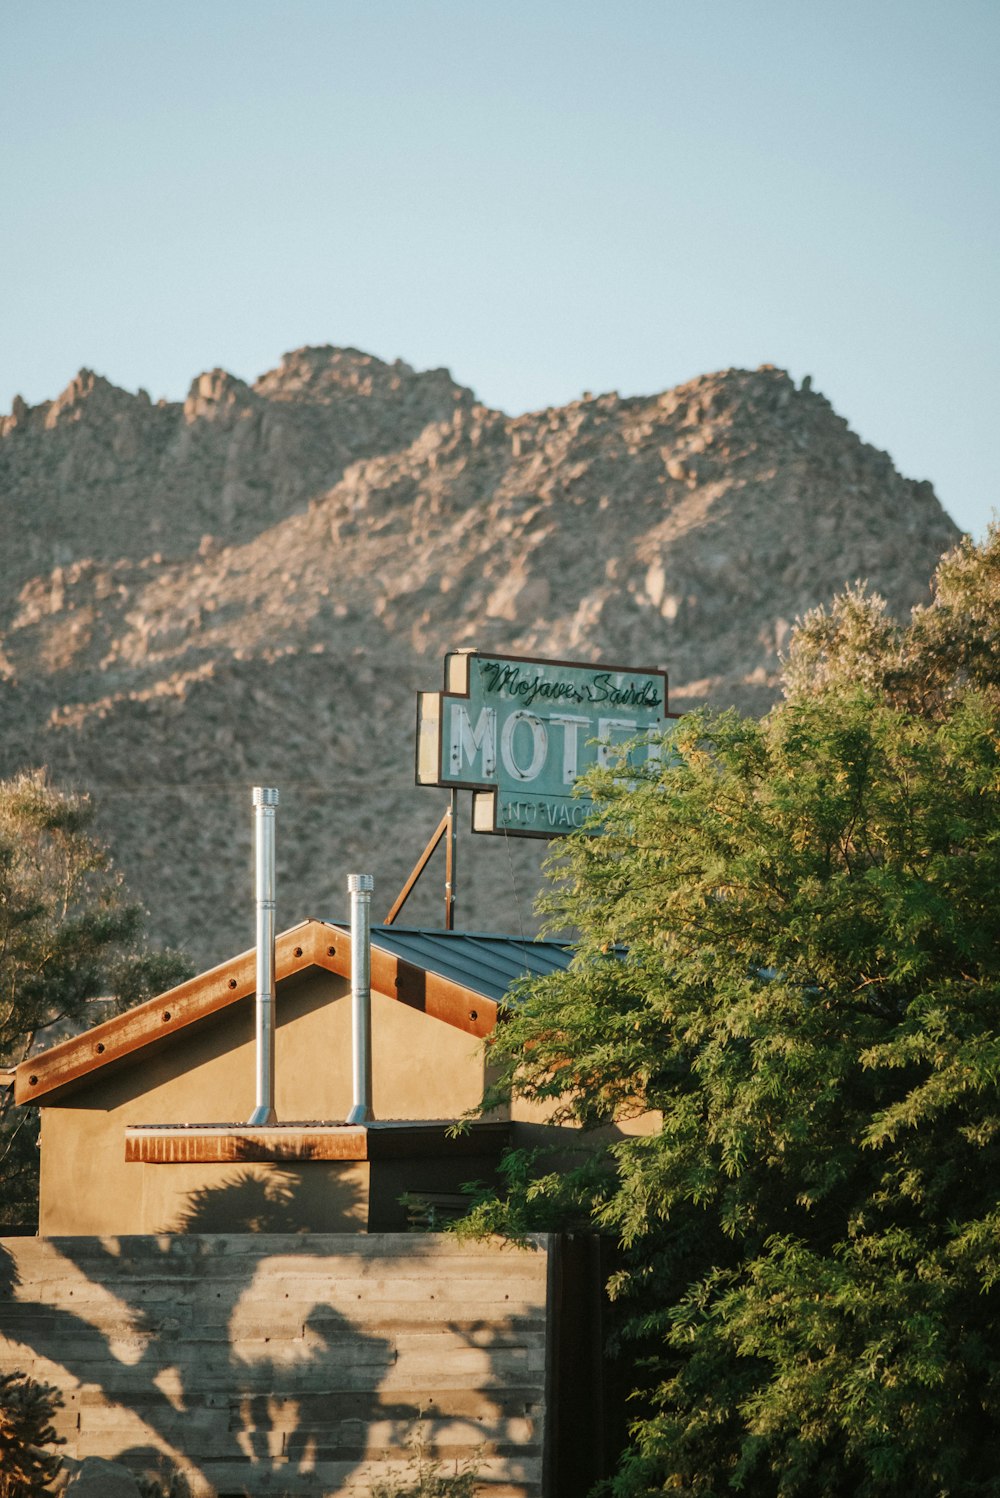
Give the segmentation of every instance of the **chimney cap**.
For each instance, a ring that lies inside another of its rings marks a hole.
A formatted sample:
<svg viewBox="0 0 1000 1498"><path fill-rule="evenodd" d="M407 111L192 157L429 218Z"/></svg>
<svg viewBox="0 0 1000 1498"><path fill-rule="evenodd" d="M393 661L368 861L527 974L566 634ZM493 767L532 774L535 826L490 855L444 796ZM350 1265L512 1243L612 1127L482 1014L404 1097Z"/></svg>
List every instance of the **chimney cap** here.
<svg viewBox="0 0 1000 1498"><path fill-rule="evenodd" d="M372 892L374 889L374 876L370 874L352 874L348 876L348 889L350 893L361 892Z"/></svg>
<svg viewBox="0 0 1000 1498"><path fill-rule="evenodd" d="M277 788L256 786L253 789L253 805L258 806L277 806L279 801L279 792Z"/></svg>

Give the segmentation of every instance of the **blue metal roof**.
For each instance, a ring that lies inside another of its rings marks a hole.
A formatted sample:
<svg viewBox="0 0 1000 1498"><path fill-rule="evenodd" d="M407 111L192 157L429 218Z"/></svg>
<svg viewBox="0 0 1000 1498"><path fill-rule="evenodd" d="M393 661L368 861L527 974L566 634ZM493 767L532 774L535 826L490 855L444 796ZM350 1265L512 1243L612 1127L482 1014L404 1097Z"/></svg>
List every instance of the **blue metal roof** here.
<svg viewBox="0 0 1000 1498"><path fill-rule="evenodd" d="M527 975L543 975L568 968L573 954L573 947L552 941L535 941L504 935L378 925L371 928L371 938L374 945L409 963L465 986L497 1003L503 1000L516 980Z"/></svg>

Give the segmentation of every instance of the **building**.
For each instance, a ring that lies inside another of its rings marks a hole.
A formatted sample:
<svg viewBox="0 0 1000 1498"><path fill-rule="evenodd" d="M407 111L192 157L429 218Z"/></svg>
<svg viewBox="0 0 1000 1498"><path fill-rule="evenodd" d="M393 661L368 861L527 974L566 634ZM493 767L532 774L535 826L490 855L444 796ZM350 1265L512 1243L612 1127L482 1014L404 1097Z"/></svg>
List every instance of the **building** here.
<svg viewBox="0 0 1000 1498"><path fill-rule="evenodd" d="M496 1024L498 1007L518 978L567 966L566 947L499 936L375 927L371 947L373 1101L377 1122L349 1127L344 1122L351 1108L351 934L344 926L311 919L280 935L275 942L277 1127L248 1130L255 1086L255 954L251 950L24 1062L16 1071L15 1101L41 1109L41 1182L39 1228L41 1235L126 1234L250 1228L245 1215L250 1180L263 1204L269 1181L282 1186L282 1230L319 1232L398 1231L412 1223L422 1200L431 1216L449 1210L465 1181L493 1178L500 1151L538 1127L521 1104L452 1138L447 1128L480 1104L486 1083L484 1039ZM237 1165L243 1192L227 1197ZM269 1213L257 1212L257 1230L266 1230Z"/></svg>
<svg viewBox="0 0 1000 1498"><path fill-rule="evenodd" d="M40 1237L0 1240L0 1371L20 1369L61 1389L64 1404L55 1421L70 1460L105 1455L164 1483L178 1475L191 1498L365 1492L372 1480L405 1475L407 1438L419 1428L445 1463L474 1460L493 1491L514 1498L576 1498L606 1471L611 1450L601 1287L607 1271L598 1240L543 1236L523 1245L463 1242L426 1229L460 1208L463 1182L492 1179L501 1149L551 1134L551 1126L515 1103L455 1136L447 1128L481 1100L488 1076L484 1040L517 978L566 967L565 947L492 935L377 927L371 932L374 1121L351 1126L351 933L341 924L309 919L275 940L276 1126L248 1127L255 1096L255 952L249 951L26 1062L16 1071L16 1100L42 1110Z"/></svg>

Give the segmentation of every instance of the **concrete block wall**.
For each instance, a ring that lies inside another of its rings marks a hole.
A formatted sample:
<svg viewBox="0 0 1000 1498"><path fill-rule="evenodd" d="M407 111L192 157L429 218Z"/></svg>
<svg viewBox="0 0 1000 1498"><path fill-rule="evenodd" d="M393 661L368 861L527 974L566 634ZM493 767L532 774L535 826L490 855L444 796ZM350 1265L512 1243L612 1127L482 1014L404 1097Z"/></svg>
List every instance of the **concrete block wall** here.
<svg viewBox="0 0 1000 1498"><path fill-rule="evenodd" d="M448 1462L477 1459L484 1490L495 1498L541 1498L551 1346L549 1274L554 1242L541 1237L525 1248L496 1243L465 1245L443 1235L183 1235L157 1237L0 1239L0 1370L20 1370L60 1388L65 1402L56 1423L69 1457L105 1456L149 1476L183 1472L191 1498L273 1495L319 1498L366 1492L374 1480L406 1471L407 1438L418 1428Z"/></svg>

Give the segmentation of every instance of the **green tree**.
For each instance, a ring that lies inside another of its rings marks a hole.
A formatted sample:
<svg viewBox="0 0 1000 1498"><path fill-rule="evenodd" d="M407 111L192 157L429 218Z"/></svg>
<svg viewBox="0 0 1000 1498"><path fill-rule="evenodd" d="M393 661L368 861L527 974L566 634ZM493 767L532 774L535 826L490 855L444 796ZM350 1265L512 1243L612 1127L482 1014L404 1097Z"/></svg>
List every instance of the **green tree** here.
<svg viewBox="0 0 1000 1498"><path fill-rule="evenodd" d="M509 1196L477 1207L472 1228L520 1230L584 1217L622 1242L625 1260L611 1287L621 1306L639 1388L630 1442L613 1487L617 1495L752 1493L754 1498L1000 1495L994 1442L1000 1425L1000 930L1000 657L997 532L979 549L967 542L941 564L934 601L900 627L861 589L804 622L789 658L788 696L762 723L702 711L679 721L660 766L626 784L610 770L589 777L603 835L565 839L552 855L556 886L544 900L551 926L580 933L572 969L524 986L491 1048L501 1082L589 1129L638 1111L660 1115L651 1135L621 1139L575 1177L513 1159Z"/></svg>
<svg viewBox="0 0 1000 1498"><path fill-rule="evenodd" d="M94 808L88 797L61 792L40 771L0 782L0 1067L13 1068L27 1056L35 1043L61 1021L82 1022L88 1001L96 997L113 998L116 1007L125 1008L185 977L191 969L176 953L146 951L141 944L142 910L128 900L108 853L93 833ZM0 1227L17 1226L31 1220L37 1199L37 1110L13 1107L11 1086L0 1087Z"/></svg>
<svg viewBox="0 0 1000 1498"><path fill-rule="evenodd" d="M916 608L905 625L891 618L883 599L862 584L846 591L831 607L812 610L797 626L785 666L785 688L788 699L809 698L835 687L843 691L862 684L896 706L924 717L940 717L970 687L995 699L1000 691L1000 529L993 525L982 547L966 538L942 560L933 583L933 598L927 605Z"/></svg>

